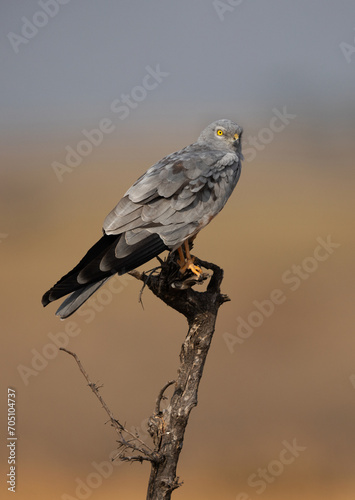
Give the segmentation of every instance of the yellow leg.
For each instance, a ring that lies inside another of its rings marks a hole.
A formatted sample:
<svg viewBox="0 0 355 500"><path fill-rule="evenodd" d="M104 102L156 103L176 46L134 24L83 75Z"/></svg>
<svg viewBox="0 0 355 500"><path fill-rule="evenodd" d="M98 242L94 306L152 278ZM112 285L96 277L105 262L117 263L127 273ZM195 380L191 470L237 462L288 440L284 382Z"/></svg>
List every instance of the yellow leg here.
<svg viewBox="0 0 355 500"><path fill-rule="evenodd" d="M189 245L189 241L185 240L184 244L186 257L186 261L183 252L182 247L178 247L179 257L178 263L180 266L180 271L183 275L185 273L187 269L191 270L195 275L200 276L202 272L201 268L193 264L195 258L190 254Z"/></svg>
<svg viewBox="0 0 355 500"><path fill-rule="evenodd" d="M183 252L182 247L181 245L178 249L179 257L178 264L179 264L181 269L180 270L185 266L185 258Z"/></svg>

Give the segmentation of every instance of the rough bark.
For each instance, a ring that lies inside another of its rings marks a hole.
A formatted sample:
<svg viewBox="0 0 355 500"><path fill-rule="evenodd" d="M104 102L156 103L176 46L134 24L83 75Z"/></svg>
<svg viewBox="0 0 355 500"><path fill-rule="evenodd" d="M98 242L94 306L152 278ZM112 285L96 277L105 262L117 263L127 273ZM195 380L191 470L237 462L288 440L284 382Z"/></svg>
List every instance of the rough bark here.
<svg viewBox="0 0 355 500"><path fill-rule="evenodd" d="M182 484L176 474L178 461L183 445L185 431L192 408L197 405L198 390L206 359L214 333L217 314L220 306L230 298L220 293L220 287L223 277L223 270L213 264L196 259L196 264L213 272L206 290L202 292L195 291L191 287L210 277L204 273L198 280L190 271L182 277L173 255L171 253L159 269L147 274L132 270L131 275L140 280L159 298L186 317L188 324L188 333L182 345L177 380L169 381L161 390L157 399L154 412L148 422L148 430L153 440L154 448L142 441L137 433L128 430L113 414L99 392L100 387L92 382L76 354L63 348L60 349L74 357L89 386L108 415L110 423L117 433L119 446L116 458L125 461L148 461L152 464L146 500L169 500L172 492ZM166 409L161 409L161 401L167 388L174 384L174 390Z"/></svg>
<svg viewBox="0 0 355 500"><path fill-rule="evenodd" d="M220 293L220 287L223 277L223 270L213 264L199 260L194 262L206 269L212 270L213 274L205 292L198 292L189 287L197 281L192 277L187 278L183 281L174 281L174 263L168 259L163 265L160 274L148 276L136 272L132 274L144 282L155 295L187 318L189 329L180 353L180 365L172 396L166 410L160 410L160 400L165 389L159 395L155 412L149 419L149 431L155 446L155 455L159 459L151 461L151 471L147 495L147 500L170 500L173 490L180 486L179 479L176 474L177 466L183 443L185 431L192 408L197 405L198 390L205 363L215 328L216 319L219 307L225 302L229 300L227 296Z"/></svg>

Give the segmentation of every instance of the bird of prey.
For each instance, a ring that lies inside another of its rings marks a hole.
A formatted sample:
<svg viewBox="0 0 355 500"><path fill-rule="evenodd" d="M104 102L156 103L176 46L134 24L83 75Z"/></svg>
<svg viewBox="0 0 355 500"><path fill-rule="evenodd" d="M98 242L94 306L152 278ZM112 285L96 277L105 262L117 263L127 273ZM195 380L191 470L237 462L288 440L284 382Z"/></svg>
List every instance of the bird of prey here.
<svg viewBox="0 0 355 500"><path fill-rule="evenodd" d="M222 209L230 196L240 177L242 156L241 147L242 128L230 120L222 119L212 123L203 130L197 141L177 152L170 154L155 164L131 186L116 206L107 216L103 225L103 236L86 254L76 266L45 293L42 299L42 306L70 294L55 313L62 319L66 318L74 312L114 274L122 275L140 266L167 250L171 252L178 251L178 263L182 274L189 270L199 277L202 271L194 262L189 250L189 243Z"/></svg>

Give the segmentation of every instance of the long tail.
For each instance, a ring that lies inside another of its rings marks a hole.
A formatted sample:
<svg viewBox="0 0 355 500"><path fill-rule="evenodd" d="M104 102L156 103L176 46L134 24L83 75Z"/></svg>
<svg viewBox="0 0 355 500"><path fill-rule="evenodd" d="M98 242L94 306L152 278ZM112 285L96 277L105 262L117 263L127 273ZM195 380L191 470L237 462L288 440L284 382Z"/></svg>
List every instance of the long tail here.
<svg viewBox="0 0 355 500"><path fill-rule="evenodd" d="M56 313L62 319L66 318L72 314L94 293L111 277L116 273L120 275L124 274L136 268L152 259L168 248L157 234L151 234L143 240L129 247L121 239L123 235L107 235L105 234L87 253L81 261L68 273L64 276L49 290L43 295L42 300L43 307L47 305L51 302L72 293L61 305ZM116 257L116 249L119 243L124 249L123 257L119 258Z"/></svg>
<svg viewBox="0 0 355 500"><path fill-rule="evenodd" d="M67 318L75 312L86 300L102 286L109 278L106 278L101 281L87 286L72 293L60 306L56 312L56 315L63 319Z"/></svg>

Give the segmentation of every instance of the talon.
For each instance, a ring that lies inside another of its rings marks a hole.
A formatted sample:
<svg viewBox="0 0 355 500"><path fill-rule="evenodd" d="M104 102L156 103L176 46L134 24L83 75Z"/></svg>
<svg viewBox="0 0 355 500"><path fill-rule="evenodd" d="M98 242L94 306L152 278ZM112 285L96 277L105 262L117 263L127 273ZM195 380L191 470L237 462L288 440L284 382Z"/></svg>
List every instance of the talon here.
<svg viewBox="0 0 355 500"><path fill-rule="evenodd" d="M194 273L198 278L200 277L202 273L202 269L198 266L194 265L194 263L195 257L190 255L188 240L185 240L184 245L185 249L186 259L185 258L182 246L178 248L179 258L177 261L180 267L180 273L183 274L185 273L188 268L192 273Z"/></svg>
<svg viewBox="0 0 355 500"><path fill-rule="evenodd" d="M196 275L199 277L200 277L202 273L202 269L200 267L193 264L193 261L187 266L189 270L190 270Z"/></svg>

